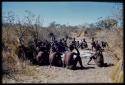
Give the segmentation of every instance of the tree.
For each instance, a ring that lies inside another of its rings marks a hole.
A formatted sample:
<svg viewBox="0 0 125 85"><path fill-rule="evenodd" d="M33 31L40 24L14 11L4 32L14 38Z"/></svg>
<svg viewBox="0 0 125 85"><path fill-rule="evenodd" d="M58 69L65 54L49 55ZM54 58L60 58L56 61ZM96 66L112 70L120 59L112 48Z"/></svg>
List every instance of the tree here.
<svg viewBox="0 0 125 85"><path fill-rule="evenodd" d="M50 23L49 28L56 28L56 22L54 21Z"/></svg>
<svg viewBox="0 0 125 85"><path fill-rule="evenodd" d="M89 28L95 29L96 27L93 23L91 24L89 24Z"/></svg>
<svg viewBox="0 0 125 85"><path fill-rule="evenodd" d="M102 29L110 29L114 27L115 25L117 28L117 22L118 24L117 20L116 20L112 18L108 18L110 17L107 18L102 20L100 20L96 23L96 27Z"/></svg>
<svg viewBox="0 0 125 85"><path fill-rule="evenodd" d="M123 3L118 3L112 8L116 10L113 11L113 18L114 18L118 21L119 25L119 26L123 28Z"/></svg>

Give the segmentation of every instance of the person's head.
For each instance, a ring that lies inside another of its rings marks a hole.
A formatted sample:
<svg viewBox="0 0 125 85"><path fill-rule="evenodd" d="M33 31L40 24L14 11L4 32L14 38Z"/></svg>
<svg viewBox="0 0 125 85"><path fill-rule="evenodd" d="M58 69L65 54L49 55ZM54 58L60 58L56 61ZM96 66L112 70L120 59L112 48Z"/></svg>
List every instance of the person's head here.
<svg viewBox="0 0 125 85"><path fill-rule="evenodd" d="M48 40L45 40L46 44L50 43L48 41Z"/></svg>
<svg viewBox="0 0 125 85"><path fill-rule="evenodd" d="M64 40L60 39L60 43L61 42Z"/></svg>
<svg viewBox="0 0 125 85"><path fill-rule="evenodd" d="M66 39L62 38L63 41Z"/></svg>
<svg viewBox="0 0 125 85"><path fill-rule="evenodd" d="M56 52L56 48L54 47L52 47L52 52Z"/></svg>
<svg viewBox="0 0 125 85"><path fill-rule="evenodd" d="M97 39L96 44L98 44L98 40Z"/></svg>
<svg viewBox="0 0 125 85"><path fill-rule="evenodd" d="M79 41L76 42L79 43Z"/></svg>
<svg viewBox="0 0 125 85"><path fill-rule="evenodd" d="M94 37L92 37L92 41L94 41Z"/></svg>
<svg viewBox="0 0 125 85"><path fill-rule="evenodd" d="M75 38L73 38L73 41L75 41Z"/></svg>
<svg viewBox="0 0 125 85"><path fill-rule="evenodd" d="M57 40L55 40L54 43L57 43Z"/></svg>
<svg viewBox="0 0 125 85"><path fill-rule="evenodd" d="M64 42L66 43L66 39Z"/></svg>
<svg viewBox="0 0 125 85"><path fill-rule="evenodd" d="M74 46L72 45L71 44L69 48L71 52L73 49L74 51Z"/></svg>

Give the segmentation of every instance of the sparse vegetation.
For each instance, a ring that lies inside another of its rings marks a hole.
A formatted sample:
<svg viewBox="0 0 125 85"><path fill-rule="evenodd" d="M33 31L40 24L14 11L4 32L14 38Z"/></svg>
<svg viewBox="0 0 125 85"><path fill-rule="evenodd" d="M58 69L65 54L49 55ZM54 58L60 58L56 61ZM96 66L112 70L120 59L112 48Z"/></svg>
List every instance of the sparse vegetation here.
<svg viewBox="0 0 125 85"><path fill-rule="evenodd" d="M31 64L28 61L24 62L23 62L19 60L16 52L18 47L20 44L24 44L26 47L30 41L34 41L35 39L40 40L46 40L50 41L51 40L50 33L54 33L54 34L57 39L59 38L63 38L68 37L66 38L81 37L88 37L90 38L95 37L95 39L99 40L103 40L107 42L108 42L108 44L107 53L112 54L115 59L116 57L117 62L112 72L111 79L112 77L113 82L122 83L123 81L123 69L120 68L123 68L123 28L118 28L117 25L117 20L108 18L100 21L95 24L90 24L90 26L88 28L84 26L81 29L79 26L75 26L56 24L56 22L53 22L47 27L40 26L40 24L43 24L39 22L40 16L37 17L30 12L28 11L25 12L29 14L26 17L26 22L24 22L22 23L19 19L18 23L14 23L14 15L10 14L13 12L8 13L9 15L5 18L8 18L8 21L4 20L4 22L2 26L2 41L3 45L2 56L2 62L3 76L21 75L25 75L29 76L36 77L40 74L40 75L44 75L44 77L49 76L51 76L50 75L46 73L46 75L35 70L34 71L35 67L29 65ZM33 24L32 20L36 21L35 24ZM7 81L2 80L5 82ZM4 76L3 80L5 78Z"/></svg>

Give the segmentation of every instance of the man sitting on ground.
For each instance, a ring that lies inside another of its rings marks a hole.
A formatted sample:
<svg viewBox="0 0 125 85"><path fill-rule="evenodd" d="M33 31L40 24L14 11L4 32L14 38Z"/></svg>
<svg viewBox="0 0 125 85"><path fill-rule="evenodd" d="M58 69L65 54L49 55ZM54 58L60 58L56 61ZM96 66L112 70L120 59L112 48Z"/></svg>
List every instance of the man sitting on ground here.
<svg viewBox="0 0 125 85"><path fill-rule="evenodd" d="M90 61L93 59L97 66L100 67L104 66L104 59L103 55L101 51L97 51L94 55L91 56L87 64L89 65Z"/></svg>
<svg viewBox="0 0 125 85"><path fill-rule="evenodd" d="M75 69L76 67L77 62L79 62L79 63L82 69L83 68L84 68L82 64L82 59L81 61L80 53L77 48L72 45L70 45L69 49L70 50L66 52L64 58L64 66L65 64L67 68L70 69ZM76 49L77 53L73 52L74 49ZM75 58L74 57L73 59L74 55L78 56Z"/></svg>

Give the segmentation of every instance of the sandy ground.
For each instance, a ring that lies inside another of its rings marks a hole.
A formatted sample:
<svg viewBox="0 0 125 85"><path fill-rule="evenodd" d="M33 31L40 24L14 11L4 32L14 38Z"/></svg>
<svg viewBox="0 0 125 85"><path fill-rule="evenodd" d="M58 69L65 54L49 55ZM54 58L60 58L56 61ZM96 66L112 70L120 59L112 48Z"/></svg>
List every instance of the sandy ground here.
<svg viewBox="0 0 125 85"><path fill-rule="evenodd" d="M18 74L11 76L7 77L3 76L3 83L112 83L112 79L111 81L110 76L112 69L115 66L101 67L97 67L94 62L95 61L91 61L90 64L92 65L87 65L87 61L88 62L91 51L89 50L80 50L81 55L83 64L86 68L87 69L83 69L71 70L61 67L56 67L52 66L50 69L49 66L29 66L32 68L36 71L37 74L33 75L22 75ZM103 53L104 57L104 62L110 64L115 64L115 59L106 52ZM79 65L80 64L76 65L79 66Z"/></svg>

